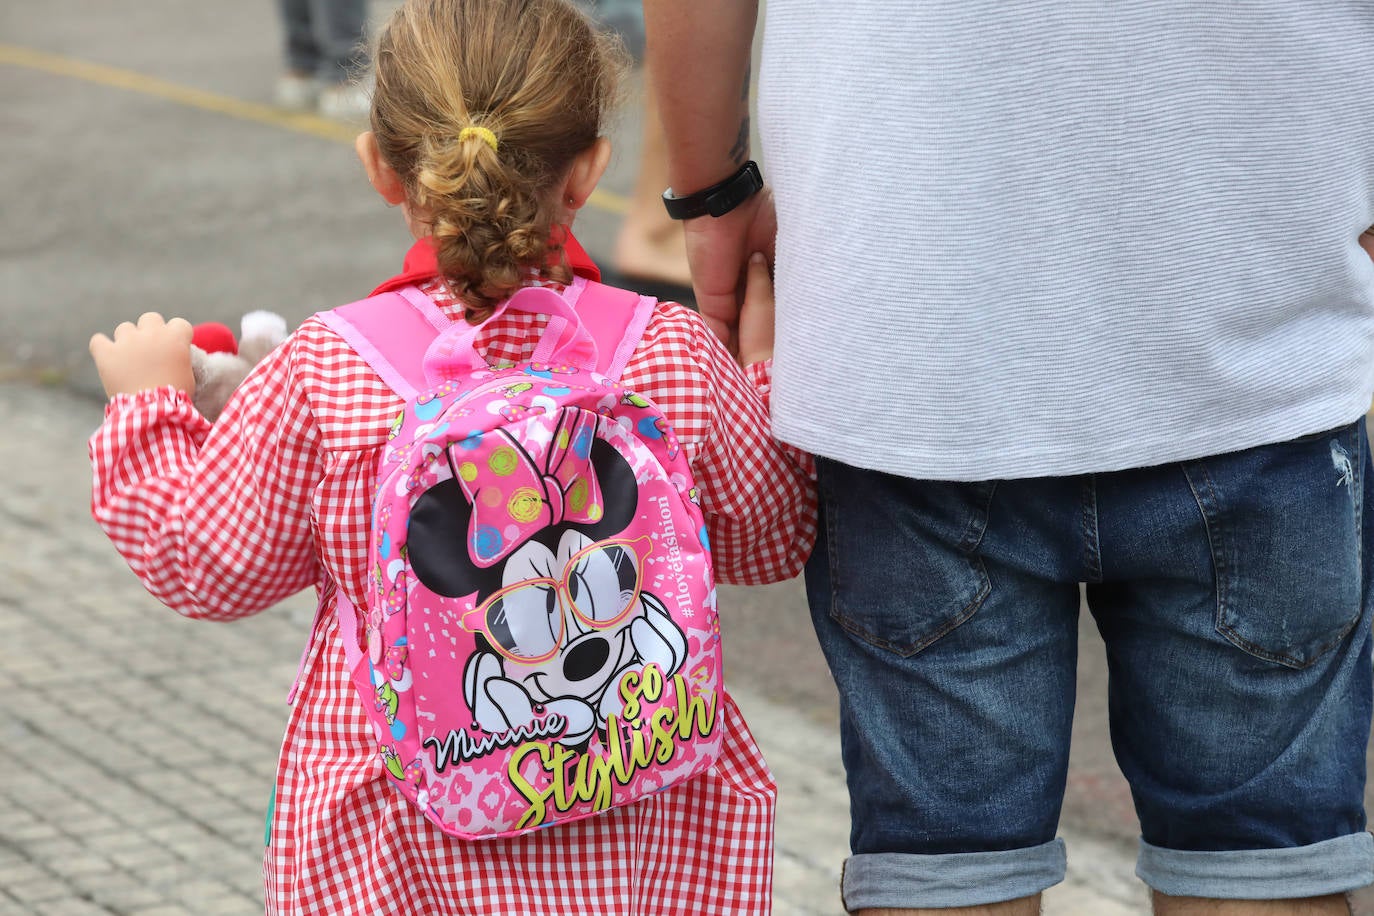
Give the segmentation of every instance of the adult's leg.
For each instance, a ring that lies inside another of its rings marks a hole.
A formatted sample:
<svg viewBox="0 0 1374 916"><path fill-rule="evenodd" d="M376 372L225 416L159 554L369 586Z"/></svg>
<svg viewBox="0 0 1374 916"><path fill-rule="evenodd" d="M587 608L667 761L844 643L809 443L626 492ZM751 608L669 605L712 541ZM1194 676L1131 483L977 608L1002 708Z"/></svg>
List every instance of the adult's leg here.
<svg viewBox="0 0 1374 916"><path fill-rule="evenodd" d="M284 54L287 68L292 74L302 77L314 77L320 65L321 53L312 24L312 0L278 0L278 9L283 30Z"/></svg>
<svg viewBox="0 0 1374 916"><path fill-rule="evenodd" d="M1152 899L1154 913L1158 916L1348 916L1350 909L1345 895L1341 894L1295 900L1265 901L1230 901L1191 897L1174 897L1154 892Z"/></svg>
<svg viewBox="0 0 1374 916"><path fill-rule="evenodd" d="M855 916L1040 916L1040 894L1033 897L982 906L930 909L895 909L887 908L858 910Z"/></svg>
<svg viewBox="0 0 1374 916"><path fill-rule="evenodd" d="M1316 437L1158 468L1098 476L1095 524L1101 525L1101 578L1088 586L1088 600L1108 648L1112 737L1118 761L1131 785L1142 830L1138 875L1156 892L1160 912L1270 912L1255 901L1286 900L1272 912L1325 912L1343 905L1335 895L1374 881L1374 840L1366 830L1363 795L1371 710L1370 579L1370 466L1363 422Z"/></svg>
<svg viewBox="0 0 1374 916"><path fill-rule="evenodd" d="M629 203L616 238L613 261L616 271L627 279L638 278L666 282L690 288L691 282L682 224L667 215L661 196L668 183L667 144L653 92L644 91L639 166Z"/></svg>
<svg viewBox="0 0 1374 916"><path fill-rule="evenodd" d="M1034 913L1039 892L1064 878L1064 849L1055 834L1066 777L1076 669L1079 547L1058 536L1078 529L1075 491L1071 482L950 483L913 481L821 460L819 466L823 534L806 572L813 622L839 692L842 752L850 794L852 855L844 865L843 898L850 912L937 908L947 912Z"/></svg>
<svg viewBox="0 0 1374 916"><path fill-rule="evenodd" d="M324 83L341 84L359 76L368 56L364 38L367 12L367 0L308 0L315 38L319 49L319 60L316 74Z"/></svg>
<svg viewBox="0 0 1374 916"><path fill-rule="evenodd" d="M658 110L656 95L651 91L647 69L643 62L645 38L643 12L640 0L579 0L601 27L619 34L638 66L632 88L634 103L639 107L641 122L638 167L626 210L622 218L606 273L609 280L663 299L691 301L691 281L682 223L668 217L661 196L668 184L667 142Z"/></svg>

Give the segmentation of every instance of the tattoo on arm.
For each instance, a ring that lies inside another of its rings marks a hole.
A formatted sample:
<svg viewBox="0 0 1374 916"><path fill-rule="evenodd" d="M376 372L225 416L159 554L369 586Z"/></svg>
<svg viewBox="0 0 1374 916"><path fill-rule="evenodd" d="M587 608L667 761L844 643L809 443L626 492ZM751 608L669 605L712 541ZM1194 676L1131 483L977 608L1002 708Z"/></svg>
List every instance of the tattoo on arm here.
<svg viewBox="0 0 1374 916"><path fill-rule="evenodd" d="M750 147L750 117L746 114L741 120L735 141L730 150L730 156L736 165L741 166L748 160Z"/></svg>
<svg viewBox="0 0 1374 916"><path fill-rule="evenodd" d="M740 96L740 107L743 112L735 140L729 151L730 156L736 165L742 165L749 157L751 138L751 121L749 113L749 97L751 78L752 63L746 65Z"/></svg>

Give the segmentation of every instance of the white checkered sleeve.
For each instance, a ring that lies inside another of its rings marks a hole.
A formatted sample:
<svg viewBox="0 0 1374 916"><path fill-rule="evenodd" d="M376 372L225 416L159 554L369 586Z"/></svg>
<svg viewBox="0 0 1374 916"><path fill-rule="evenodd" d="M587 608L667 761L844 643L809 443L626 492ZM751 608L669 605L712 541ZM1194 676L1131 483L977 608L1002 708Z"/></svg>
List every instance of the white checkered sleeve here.
<svg viewBox="0 0 1374 916"><path fill-rule="evenodd" d="M188 396L168 387L112 398L104 422L89 441L93 468L92 514L144 585L159 600L188 617L227 621L255 613L315 583L320 575L310 523L309 493L321 474L311 421L303 393L292 386L289 369L290 341L254 369L213 427L194 409Z"/></svg>
<svg viewBox="0 0 1374 916"><path fill-rule="evenodd" d="M678 306L667 306L660 327L651 324L640 352L682 352L682 360L653 359L643 392L654 398L669 416L680 439L687 441L695 477L701 491L717 578L724 583L746 585L764 584L792 578L800 572L816 537L816 507L812 465L808 457L778 444L772 437L767 407L754 384L698 316ZM751 370L755 381L767 383L767 366Z"/></svg>
<svg viewBox="0 0 1374 916"><path fill-rule="evenodd" d="M773 361L771 357L765 360L749 364L744 367L744 375L763 403L765 411L771 416L771 390ZM815 479L815 458L810 453L784 442L779 442L780 447L798 467L802 469L813 483Z"/></svg>

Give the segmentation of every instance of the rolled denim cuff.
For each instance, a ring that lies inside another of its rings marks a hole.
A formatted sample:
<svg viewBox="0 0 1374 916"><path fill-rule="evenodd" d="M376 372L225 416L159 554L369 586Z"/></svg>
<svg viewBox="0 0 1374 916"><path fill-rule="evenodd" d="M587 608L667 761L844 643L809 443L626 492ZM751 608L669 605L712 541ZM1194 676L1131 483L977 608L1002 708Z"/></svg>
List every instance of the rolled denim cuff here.
<svg viewBox="0 0 1374 916"><path fill-rule="evenodd" d="M1295 899L1344 892L1374 883L1374 836L1365 831L1301 847L1234 851L1185 851L1165 849L1140 841L1136 873L1151 889L1167 895L1225 899Z"/></svg>
<svg viewBox="0 0 1374 916"><path fill-rule="evenodd" d="M869 908L944 908L982 905L1032 896L1064 880L1066 865L1064 841L1057 839L1039 846L1005 851L929 855L890 853L854 855L845 862L842 878L842 898L848 912Z"/></svg>

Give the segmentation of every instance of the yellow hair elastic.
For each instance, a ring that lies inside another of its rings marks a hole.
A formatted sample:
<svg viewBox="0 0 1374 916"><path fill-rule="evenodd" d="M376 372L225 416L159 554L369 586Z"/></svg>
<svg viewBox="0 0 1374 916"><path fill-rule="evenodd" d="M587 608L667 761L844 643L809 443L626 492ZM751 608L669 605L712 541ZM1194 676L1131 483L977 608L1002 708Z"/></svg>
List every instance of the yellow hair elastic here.
<svg viewBox="0 0 1374 916"><path fill-rule="evenodd" d="M461 129L458 136L458 141L463 142L473 137L479 138L488 144L494 152L498 151L498 141L494 132L486 127L476 126L469 126Z"/></svg>

